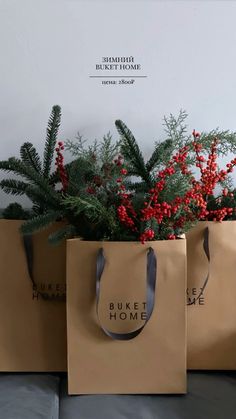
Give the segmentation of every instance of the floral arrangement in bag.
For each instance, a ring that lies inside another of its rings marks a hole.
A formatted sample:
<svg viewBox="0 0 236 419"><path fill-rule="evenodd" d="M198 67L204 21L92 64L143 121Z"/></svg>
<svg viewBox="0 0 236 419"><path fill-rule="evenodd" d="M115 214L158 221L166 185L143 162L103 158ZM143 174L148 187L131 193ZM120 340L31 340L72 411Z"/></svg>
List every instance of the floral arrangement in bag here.
<svg viewBox="0 0 236 419"><path fill-rule="evenodd" d="M104 136L101 142L94 141L91 145L87 146L79 134L76 142L57 140L61 117L60 106L54 106L50 116L47 131L44 154L42 162L33 144L24 143L20 151L20 158L13 157L0 163L0 169L17 174L21 179L3 179L0 185L5 192L15 195L26 195L32 202L32 210L24 217L28 219L22 226L22 233L29 234L46 227L57 220L66 220L66 226L51 235L50 240L56 242L64 238L79 236L87 240L139 240L143 242L148 240L175 239L185 232L199 219L220 219L234 216L235 197L233 192L228 193L225 183L235 164L233 159L224 174L216 168L216 146L220 155L231 151L236 152L236 134L217 130L204 134L193 133L193 139L189 136L185 125L186 113L181 111L177 119L172 116L164 119L165 130L167 137L164 141L155 144L154 150L149 160L145 161L137 142L131 132L122 121L116 121L116 126L120 135L120 141L113 142L110 134ZM224 183L223 193L217 197L213 196L215 185ZM197 181L191 169L195 163L201 171L201 178ZM64 163L64 149L72 155L72 162ZM202 154L210 153L206 161Z"/></svg>
<svg viewBox="0 0 236 419"><path fill-rule="evenodd" d="M127 161L121 156L113 162L120 167L120 175L117 179L118 186L113 190L114 198L111 208L106 207L110 217L113 212L113 219L110 225L110 231L106 231L106 236L100 239L115 240L139 240L143 243L150 240L175 239L187 231L199 220L211 219L215 221L221 221L226 217L232 217L235 213L234 195L224 185L230 181L229 176L236 163L236 157L227 164L226 170L220 169L216 162L218 138L214 137L204 149L200 140L200 134L193 130L193 141L179 149L164 165L159 155L159 164L164 166L156 174L151 164L154 155L146 164L136 141L131 133L122 121L116 121L116 125L121 136L122 145L121 150ZM94 190L92 200L85 196L81 204L81 197L65 197L65 204L70 206L77 214L84 210L89 217L89 212L92 208L91 218L95 223L99 220L100 212L96 195L99 191ZM193 162L200 171L200 179L196 179L193 170ZM223 192L215 197L214 192L217 185L221 186ZM136 182L130 180L130 176L139 176L142 181ZM224 206L226 197L231 199L231 206ZM171 145L164 142L165 151ZM206 159L200 151L205 154L209 153Z"/></svg>

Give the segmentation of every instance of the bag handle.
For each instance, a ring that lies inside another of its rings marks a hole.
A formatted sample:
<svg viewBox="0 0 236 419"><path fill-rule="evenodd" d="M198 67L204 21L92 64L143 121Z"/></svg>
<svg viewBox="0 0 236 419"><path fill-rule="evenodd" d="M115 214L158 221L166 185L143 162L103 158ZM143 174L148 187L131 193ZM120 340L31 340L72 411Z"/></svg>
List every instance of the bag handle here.
<svg viewBox="0 0 236 419"><path fill-rule="evenodd" d="M147 282L146 307L146 319L143 325L137 329L133 331L126 333L116 333L109 330L102 326L101 322L99 321L101 327L105 334L115 340L130 340L134 338L140 334L148 322L152 314L154 308L155 298L156 276L157 267L157 263L156 256L153 249L150 247L147 252L147 278L146 276ZM100 293L100 286L103 272L105 267L106 261L104 254L104 249L100 248L97 255L96 272L96 310L98 318L99 319L98 309L99 305Z"/></svg>
<svg viewBox="0 0 236 419"><path fill-rule="evenodd" d="M25 252L28 271L29 276L33 286L33 288L37 289L37 285L34 279L33 272L33 265L34 259L33 244L32 235L23 235L23 243ZM58 296L52 296L49 294L45 292L39 291L37 291L40 296L45 300L56 301L65 301L66 299L64 295Z"/></svg>
<svg viewBox="0 0 236 419"><path fill-rule="evenodd" d="M203 294L208 282L210 273L210 259L209 240L209 227L207 227L204 229L203 240L203 248L208 261L208 272L200 292L197 297L192 302L188 302L187 305L192 305L196 303L196 301L198 301Z"/></svg>

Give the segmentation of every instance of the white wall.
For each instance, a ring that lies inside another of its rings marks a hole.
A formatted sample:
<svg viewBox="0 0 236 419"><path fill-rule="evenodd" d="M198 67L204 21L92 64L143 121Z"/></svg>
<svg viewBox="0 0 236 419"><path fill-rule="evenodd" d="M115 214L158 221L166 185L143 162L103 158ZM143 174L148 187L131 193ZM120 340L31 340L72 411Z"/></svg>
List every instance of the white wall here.
<svg viewBox="0 0 236 419"><path fill-rule="evenodd" d="M0 159L16 154L24 141L30 140L42 150L48 116L53 103L62 105L63 117L60 138L73 138L78 130L87 138L98 138L109 130L115 134L114 121L118 118L123 119L136 135L146 152L150 149L153 140L162 138L162 116L171 112L177 114L181 107L188 111L190 128L209 130L217 127L236 130L235 106L236 96L236 1L159 1L63 0L0 0L0 149ZM131 55L141 64L143 73L148 75L148 79L137 79L135 86L102 86L98 80L88 78L89 74L93 74L95 64L100 61L102 56L127 56ZM14 199L0 192L0 208Z"/></svg>

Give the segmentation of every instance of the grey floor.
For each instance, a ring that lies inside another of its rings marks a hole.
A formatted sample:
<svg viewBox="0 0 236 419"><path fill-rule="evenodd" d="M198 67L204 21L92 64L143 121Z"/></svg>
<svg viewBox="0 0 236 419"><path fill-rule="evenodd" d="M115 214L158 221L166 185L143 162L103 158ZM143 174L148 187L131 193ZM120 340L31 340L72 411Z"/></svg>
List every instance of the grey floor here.
<svg viewBox="0 0 236 419"><path fill-rule="evenodd" d="M236 419L236 372L212 373L195 372L188 374L188 394L180 396L169 395L165 396L113 395L67 396L67 380L65 375L60 376L52 374L0 374L0 419L129 419Z"/></svg>

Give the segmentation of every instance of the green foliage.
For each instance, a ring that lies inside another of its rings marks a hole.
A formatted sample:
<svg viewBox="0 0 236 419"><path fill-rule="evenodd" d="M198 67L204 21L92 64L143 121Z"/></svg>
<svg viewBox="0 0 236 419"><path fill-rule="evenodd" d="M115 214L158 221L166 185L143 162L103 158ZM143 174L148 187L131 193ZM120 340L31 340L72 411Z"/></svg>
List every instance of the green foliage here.
<svg viewBox="0 0 236 419"><path fill-rule="evenodd" d="M30 212L23 209L21 205L18 203L10 203L2 212L2 216L4 219L19 220L25 220L29 218L30 214Z"/></svg>
<svg viewBox="0 0 236 419"><path fill-rule="evenodd" d="M121 140L113 142L110 132L104 136L101 142L95 140L89 144L79 133L74 141L67 140L64 147L73 156L73 160L64 166L68 177L68 188L64 191L60 190L60 177L58 171L53 170L52 165L54 158L54 152L61 120L61 110L59 106L54 106L50 115L47 128L43 158L41 159L35 147L30 142L26 142L20 147L20 158L12 157L4 161L0 161L0 170L13 174L12 178L3 179L0 183L0 187L7 193L13 195L25 195L32 201L32 214L25 214L26 222L22 227L22 233L28 234L46 227L57 220L66 220L67 224L50 236L50 241L54 243L62 239L79 235L87 240L131 240L138 239L140 232L149 227L155 231L157 237L161 238L172 232L169 224L158 225L156 221L152 220L146 223L140 222L140 230L134 234L122 226L117 217L116 208L120 204L119 185L118 179L121 175L117 158L120 154L124 159L124 166L129 171L124 180L125 190L132 194L132 202L135 210L140 211L149 192L156 182L156 175L170 160L177 151L184 146L189 146L190 151L187 163L191 166L197 162L191 146L193 138L188 133L188 128L186 123L187 113L182 109L176 118L171 114L164 118L164 141L156 142L150 158L146 161L134 136L130 130L121 120L117 120L115 124ZM236 133L217 129L206 133L201 133L201 141L205 154L209 152L212 141L216 136L219 140L219 155L225 155L229 152L236 153ZM177 168L175 174L167 178L165 189L160 193L159 200L168 202L173 201L175 197L184 195L190 184L190 177L182 175L181 170ZM213 198L210 205L217 207L220 203ZM224 183L232 191L231 179ZM221 201L230 206L232 199L229 203L225 196ZM18 213L23 218L23 214L18 207ZM186 222L185 228L189 227Z"/></svg>
<svg viewBox="0 0 236 419"><path fill-rule="evenodd" d="M179 114L176 118L173 114L164 117L164 130L166 137L164 142L170 140L172 145L169 149L169 153L166 157L162 158L162 162L166 163L172 154L173 155L176 151L176 150L186 145L192 148L191 146L193 139L192 135L188 134L189 130L188 131L187 119L188 115L186 111L180 110ZM236 132L228 130L220 130L219 127L208 132L201 132L200 141L203 147L203 151L205 154L209 153L211 147L212 141L216 138L220 141L217 148L217 152L219 156L224 156L230 153L236 154ZM189 164L195 164L195 157L193 153L190 154Z"/></svg>
<svg viewBox="0 0 236 419"><path fill-rule="evenodd" d="M23 144L20 150L20 154L22 162L27 166L34 168L37 172L41 173L42 172L42 168L40 158L33 144L27 142Z"/></svg>
<svg viewBox="0 0 236 419"><path fill-rule="evenodd" d="M13 179L5 179L0 182L1 189L8 194L15 195L22 195L26 193L27 183L24 182L19 180Z"/></svg>
<svg viewBox="0 0 236 419"><path fill-rule="evenodd" d="M233 212L232 215L226 215L224 219L225 220L236 220L236 190L234 189L233 191L226 196L222 195L223 196L217 195L219 196L208 196L207 207L209 211L215 210L219 210L223 208L233 208Z"/></svg>
<svg viewBox="0 0 236 419"><path fill-rule="evenodd" d="M214 138L218 138L219 142L219 144L217 148L218 150L217 151L219 156L225 156L229 154L230 153L232 153L236 155L236 132L232 132L228 130L221 130L219 128L212 130L209 132L202 132L201 135L201 142L206 153L208 153L210 149L211 144Z"/></svg>
<svg viewBox="0 0 236 419"><path fill-rule="evenodd" d="M174 154L176 150L181 148L187 144L191 143L191 135L187 134L187 129L186 120L188 116L187 112L181 109L177 117L175 117L171 112L169 116L164 116L163 120L165 120L163 124L164 130L166 136L165 141L171 141L170 154L168 157L169 158ZM165 164L167 162L162 160Z"/></svg>
<svg viewBox="0 0 236 419"><path fill-rule="evenodd" d="M168 134L168 138L161 143L155 143L155 148L149 160L145 163L144 158L136 140L131 132L122 121L116 121L116 125L121 136L121 150L128 168L129 179L127 179L126 186L128 190L133 191L137 194L137 198L148 192L155 185L157 172L166 164L178 149L177 144L179 140L182 146L184 145L184 141L180 139L186 132L186 127L182 124L187 114L183 111L181 111L179 116L176 120L171 114L170 119L165 118L165 123L167 124L166 131ZM171 177L166 188L162 193L162 199L168 201L172 196L172 200L177 195L182 196L190 184L186 176L182 176L180 170L176 170L176 175ZM137 177L133 180L132 176Z"/></svg>
<svg viewBox="0 0 236 419"><path fill-rule="evenodd" d="M86 218L90 227L85 234L84 238L89 239L96 237L96 239L110 239L115 236L118 229L118 223L115 208L111 206L106 207L96 196L87 196L86 198L76 196L78 197L66 197L64 201L65 206L71 209L77 218L82 215ZM79 233L80 229L80 222L77 226Z"/></svg>
<svg viewBox="0 0 236 419"><path fill-rule="evenodd" d="M87 144L78 133L77 142L67 141L65 147L74 157L73 161L65 165L66 172L69 180L66 195L58 189L60 178L57 171L52 171L52 163L60 124L61 112L59 106L54 106L51 113L48 124L43 159L42 163L34 145L28 142L23 144L20 150L20 158L12 157L5 161L0 161L0 170L11 173L20 178L5 179L0 182L1 188L7 193L14 195L25 195L32 201L32 217L22 225L22 232L26 235L42 229L57 220L65 219L69 225L50 235L50 241L54 242L81 232L82 236L89 237L99 237L112 230L113 220L112 211L106 211L110 204L109 200L113 199L113 190L117 188L116 180L119 175L119 169L114 163L114 159L119 153L119 142L113 142L110 133L104 136L100 144L96 140L91 144ZM82 205L81 197L88 195L88 207L84 206L83 211L75 211L75 207L65 201L69 197ZM88 193L89 187L96 197ZM99 233L94 232L99 225Z"/></svg>
<svg viewBox="0 0 236 419"><path fill-rule="evenodd" d="M83 139L82 135L78 133L76 137L76 141L68 140L65 143L65 149L69 151L72 156L76 158L81 158L91 165L95 166L95 162L101 166L107 163L111 163L119 152L120 150L120 142L114 142L110 133L105 134L102 139L99 143L96 139L92 143L88 143L88 141Z"/></svg>
<svg viewBox="0 0 236 419"><path fill-rule="evenodd" d="M58 230L50 234L48 239L51 244L55 245L62 241L63 240L70 238L76 237L77 235L77 231L75 226L67 224L63 227L62 227Z"/></svg>
<svg viewBox="0 0 236 419"><path fill-rule="evenodd" d="M116 121L116 125L121 137L121 149L128 167L128 172L131 177L127 182L127 186L130 190L139 191L147 191L152 187L155 182L155 174L162 169L179 149L185 146L189 146L189 155L187 161L189 167L193 169L196 163L196 157L192 147L193 137L189 133L188 127L186 122L188 115L185 110L181 110L176 118L172 113L168 116L164 116L164 129L165 137L162 142L156 142L154 150L149 160L145 163L142 153L132 133L122 121ZM231 152L236 154L236 132L231 132L228 130L221 130L218 128L207 133L205 132L201 133L200 140L203 146L203 153L207 155L209 153L213 139L217 137L219 141L217 149L219 156L224 156ZM182 176L178 171L176 175L170 182L166 191L166 197L176 195L176 192L184 193L189 185L189 181L186 176ZM226 181L223 182L222 186L232 189L232 180L229 176ZM134 181L132 175L136 177Z"/></svg>
<svg viewBox="0 0 236 419"><path fill-rule="evenodd" d="M46 228L51 224L61 218L61 213L62 212L54 210L56 211L50 211L34 216L21 226L21 230L23 234L32 234L32 232L34 232L45 229Z"/></svg>
<svg viewBox="0 0 236 419"><path fill-rule="evenodd" d="M146 164L146 168L148 172L151 172L158 167L160 168L163 164L168 162L173 152L173 141L170 139L168 139L161 143L155 143L155 148L150 158Z"/></svg>
<svg viewBox="0 0 236 419"><path fill-rule="evenodd" d="M61 109L58 105L54 105L52 109L51 115L50 115L48 123L46 140L45 145L43 164L43 173L44 177L48 179L50 176L52 162L53 160L54 152L56 144L58 132L60 126L61 118Z"/></svg>
<svg viewBox="0 0 236 419"><path fill-rule="evenodd" d="M22 227L23 232L31 233L44 227L58 218L58 208L60 209L62 201L62 195L56 190L55 186L58 181L58 176L55 172L51 173L55 145L60 124L61 111L59 106L54 106L49 119L45 144L43 164L35 148L30 142L25 142L20 149L20 158L12 157L4 161L0 161L0 170L10 173L19 178L3 179L0 183L0 187L7 193L13 195L25 195L31 200L33 207L33 216L32 220L27 220Z"/></svg>
<svg viewBox="0 0 236 419"><path fill-rule="evenodd" d="M122 154L127 162L128 162L129 166L128 170L130 175L141 177L145 181L147 185L151 186L152 180L149 172L146 167L142 153L135 138L132 133L128 128L121 120L117 120L115 123L118 131L121 137L121 150Z"/></svg>

